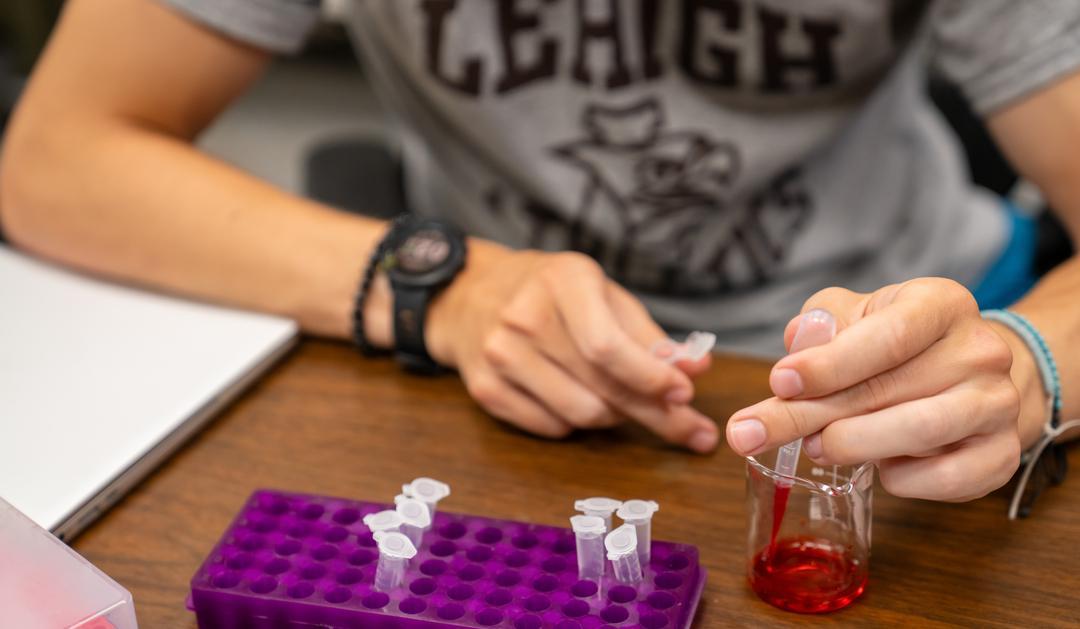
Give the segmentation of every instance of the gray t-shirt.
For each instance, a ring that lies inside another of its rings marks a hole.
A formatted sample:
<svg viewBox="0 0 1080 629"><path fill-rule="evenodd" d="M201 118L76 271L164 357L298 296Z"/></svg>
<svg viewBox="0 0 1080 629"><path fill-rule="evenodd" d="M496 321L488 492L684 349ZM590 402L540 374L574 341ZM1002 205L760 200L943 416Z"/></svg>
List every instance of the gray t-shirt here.
<svg viewBox="0 0 1080 629"><path fill-rule="evenodd" d="M970 184L959 145L925 95L926 69L934 65L962 88L980 114L988 114L1080 67L1080 2L1060 0L489 0L350 0L346 20L388 109L401 125L411 201L416 212L447 217L473 234L518 247L584 251L600 261L612 277L637 292L661 324L676 330L713 329L727 348L769 354L782 352L781 327L813 292L835 284L863 292L917 276L945 276L973 286L1005 245L1009 227L998 200ZM197 20L254 45L281 52L296 51L318 15L316 0L165 0Z"/></svg>

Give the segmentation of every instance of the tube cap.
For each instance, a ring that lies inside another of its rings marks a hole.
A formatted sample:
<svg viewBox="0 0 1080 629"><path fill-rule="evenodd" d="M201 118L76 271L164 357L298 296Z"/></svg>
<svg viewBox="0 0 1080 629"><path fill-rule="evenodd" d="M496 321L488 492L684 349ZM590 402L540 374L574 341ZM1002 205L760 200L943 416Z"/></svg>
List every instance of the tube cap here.
<svg viewBox="0 0 1080 629"><path fill-rule="evenodd" d="M635 528L631 525L624 524L607 535L604 541L608 559L614 561L631 554L636 553L637 547L637 536Z"/></svg>
<svg viewBox="0 0 1080 629"><path fill-rule="evenodd" d="M402 516L396 510L386 510L364 516L363 522L372 532L397 530L403 522Z"/></svg>
<svg viewBox="0 0 1080 629"><path fill-rule="evenodd" d="M614 513L622 504L622 502L614 499L603 497L593 497L575 501L574 506L575 510L585 512L597 512L609 514Z"/></svg>
<svg viewBox="0 0 1080 629"><path fill-rule="evenodd" d="M636 500L625 501L619 508L616 513L619 518L626 522L635 522L645 520L650 520L655 512L659 510L658 504L654 501Z"/></svg>
<svg viewBox="0 0 1080 629"><path fill-rule="evenodd" d="M682 344L670 339L658 341L652 348L652 353L670 363L675 363L682 360L698 361L712 350L716 342L716 335L709 332L696 331L690 333Z"/></svg>
<svg viewBox="0 0 1080 629"><path fill-rule="evenodd" d="M406 559L410 559L417 554L417 550L408 537L399 532L395 532L379 531L374 534L374 538L377 542L380 554L393 558Z"/></svg>
<svg viewBox="0 0 1080 629"><path fill-rule="evenodd" d="M695 331L690 333L684 342L684 351L683 358L693 361L699 360L709 353L715 345L717 338L715 334L709 332Z"/></svg>
<svg viewBox="0 0 1080 629"><path fill-rule="evenodd" d="M577 534L602 534L606 532L606 528L604 520L598 516L576 515L570 518L573 531Z"/></svg>
<svg viewBox="0 0 1080 629"><path fill-rule="evenodd" d="M411 483L402 486L402 492L407 496L419 499L429 503L437 502L450 495L450 488L447 484L434 479L423 477L415 478Z"/></svg>
<svg viewBox="0 0 1080 629"><path fill-rule="evenodd" d="M404 523L421 528L428 528L432 522L431 514L426 505L418 499L412 498L407 498L397 503L396 507L396 511L400 516Z"/></svg>

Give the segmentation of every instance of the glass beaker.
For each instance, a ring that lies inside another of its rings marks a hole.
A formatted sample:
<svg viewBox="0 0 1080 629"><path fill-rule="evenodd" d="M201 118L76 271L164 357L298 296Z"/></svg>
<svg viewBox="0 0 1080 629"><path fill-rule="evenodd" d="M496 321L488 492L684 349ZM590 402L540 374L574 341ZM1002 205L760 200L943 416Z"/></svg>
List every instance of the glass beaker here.
<svg viewBox="0 0 1080 629"><path fill-rule="evenodd" d="M871 543L873 463L856 466L820 466L801 456L795 476L781 475L764 463L775 461L775 450L755 457L747 457L748 575L751 587L763 600L782 609L804 613L819 613L833 611L847 606L862 594L867 583Z"/></svg>

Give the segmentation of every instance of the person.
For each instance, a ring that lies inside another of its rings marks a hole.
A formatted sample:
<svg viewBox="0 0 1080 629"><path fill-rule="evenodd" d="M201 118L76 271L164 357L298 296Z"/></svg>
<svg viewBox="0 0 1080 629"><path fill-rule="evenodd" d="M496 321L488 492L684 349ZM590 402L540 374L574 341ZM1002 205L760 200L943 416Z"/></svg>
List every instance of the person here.
<svg viewBox="0 0 1080 629"><path fill-rule="evenodd" d="M318 15L317 0L70 0L11 123L0 165L0 212L7 237L26 250L84 270L158 289L293 317L310 333L397 351L415 366L456 368L472 397L490 413L535 434L554 437L631 420L698 452L713 451L720 437L716 423L692 407L693 379L709 360L670 366L649 351L669 331L713 330L725 348L779 355L792 337L798 312L823 307L840 322L835 341L779 359L769 377L775 396L732 415L726 438L736 454L752 454L804 435L806 453L819 462L877 461L883 486L895 495L944 500L970 500L1004 484L1043 430L1048 402L1040 366L1047 362L1014 326L983 319L978 306L1011 304L1041 335L1060 369L1062 416L1080 415L1080 361L1070 349L1080 336L1080 261L1071 258L1030 288L1030 230L993 196L969 183L958 145L924 96L927 71L934 66L963 90L1019 173L1038 186L1074 237L1080 232L1080 75L1080 5L1049 0L944 0L924 2L681 0L360 0L344 3L347 25L364 53L369 75L400 129L413 218L389 226L285 193L195 149L191 141L266 68L272 54L297 51Z"/></svg>

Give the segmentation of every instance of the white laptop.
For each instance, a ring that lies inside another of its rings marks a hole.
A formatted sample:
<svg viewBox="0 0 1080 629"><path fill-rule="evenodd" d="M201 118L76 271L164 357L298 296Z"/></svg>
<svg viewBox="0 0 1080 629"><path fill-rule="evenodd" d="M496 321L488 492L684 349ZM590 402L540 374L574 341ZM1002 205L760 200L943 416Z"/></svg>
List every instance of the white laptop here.
<svg viewBox="0 0 1080 629"><path fill-rule="evenodd" d="M136 484L290 348L298 333L293 321L154 294L93 279L31 258L0 244L0 496L59 537L70 539Z"/></svg>

